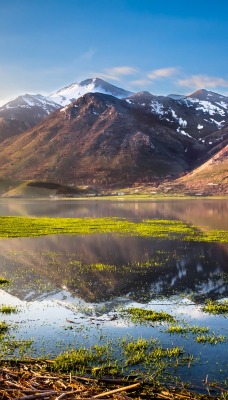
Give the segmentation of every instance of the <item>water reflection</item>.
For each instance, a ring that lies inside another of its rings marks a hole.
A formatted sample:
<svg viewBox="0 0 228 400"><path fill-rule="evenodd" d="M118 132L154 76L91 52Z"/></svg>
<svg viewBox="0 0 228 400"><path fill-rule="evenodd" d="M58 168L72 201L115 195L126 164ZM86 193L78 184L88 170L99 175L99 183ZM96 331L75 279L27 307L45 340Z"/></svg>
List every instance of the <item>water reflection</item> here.
<svg viewBox="0 0 228 400"><path fill-rule="evenodd" d="M211 229L227 229L228 225L228 203L225 199L221 200L206 199L168 200L130 201L117 200L113 201L95 200L37 200L15 199L0 199L0 215L44 216L57 217L102 217L115 216L123 218L138 219L154 218L177 219L190 222L195 225L208 227Z"/></svg>
<svg viewBox="0 0 228 400"><path fill-rule="evenodd" d="M228 245L201 243L189 243L177 241L168 241L137 237L121 237L109 235L95 235L93 236L56 236L40 238L25 238L5 240L0 240L0 275L11 279L12 285L7 290L21 299L35 299L61 288L67 288L73 296L77 296L88 302L97 302L111 299L121 296L127 296L131 299L145 302L157 296L169 296L173 294L188 294L197 302L208 297L214 299L227 296L227 275L228 271L227 256ZM111 266L102 270L89 265L99 263Z"/></svg>

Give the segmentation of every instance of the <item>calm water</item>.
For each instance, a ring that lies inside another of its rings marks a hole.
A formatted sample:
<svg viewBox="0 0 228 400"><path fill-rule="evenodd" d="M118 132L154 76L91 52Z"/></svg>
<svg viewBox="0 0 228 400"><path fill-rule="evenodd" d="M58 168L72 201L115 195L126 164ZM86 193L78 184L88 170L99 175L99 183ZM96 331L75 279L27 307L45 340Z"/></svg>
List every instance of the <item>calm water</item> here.
<svg viewBox="0 0 228 400"><path fill-rule="evenodd" d="M0 292L0 304L20 304L20 313L1 318L12 322L16 329L14 333L17 337L34 338L34 355L47 352L53 356L68 346L89 345L128 335L138 338L140 336L158 338L164 346L180 345L200 360L193 368L180 370L181 378L200 385L207 374L211 380L215 379L224 380L227 374L226 342L215 346L196 344L193 337L166 334L164 326L147 327L127 322L120 317L116 319L111 317L118 315L119 307L137 306L167 311L182 321L195 325L210 326L210 332L227 336L227 319L220 316L211 316L202 312L201 304L208 298L215 299L227 298L228 250L227 244L171 241L136 237L119 237L115 235L75 236L60 236L0 240L0 275L11 279L11 285ZM66 217L95 217L114 216L133 220L159 218L183 220L198 226L202 229L228 229L228 205L226 200L204 200L140 201L73 201L45 200L37 201L2 199L0 203L0 215L8 215ZM112 268L101 271L90 267L96 263L110 264ZM74 321L74 326L67 321Z"/></svg>

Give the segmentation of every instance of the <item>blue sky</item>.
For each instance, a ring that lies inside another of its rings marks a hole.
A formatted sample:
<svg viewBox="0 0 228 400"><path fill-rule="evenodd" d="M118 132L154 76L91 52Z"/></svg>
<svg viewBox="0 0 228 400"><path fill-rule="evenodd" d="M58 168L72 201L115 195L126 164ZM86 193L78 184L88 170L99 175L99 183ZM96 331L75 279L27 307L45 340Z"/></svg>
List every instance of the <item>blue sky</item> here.
<svg viewBox="0 0 228 400"><path fill-rule="evenodd" d="M148 90L154 94L190 93L202 87L228 96L228 0L190 0L186 2L182 0L111 0L0 0L0 100L1 104L20 94L29 93L49 94L69 84L93 77L100 77L115 85L134 91Z"/></svg>

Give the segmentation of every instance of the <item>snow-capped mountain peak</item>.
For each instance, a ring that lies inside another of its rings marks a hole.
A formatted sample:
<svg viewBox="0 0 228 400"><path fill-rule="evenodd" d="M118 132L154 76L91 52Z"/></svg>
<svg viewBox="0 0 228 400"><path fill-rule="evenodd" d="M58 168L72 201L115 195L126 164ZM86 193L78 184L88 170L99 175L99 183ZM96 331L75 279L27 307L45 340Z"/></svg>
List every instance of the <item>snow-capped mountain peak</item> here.
<svg viewBox="0 0 228 400"><path fill-rule="evenodd" d="M35 95L27 94L25 94L18 97L7 103L0 108L0 114L8 110L8 112L18 109L23 108L28 109L36 107L40 107L45 111L47 115L56 109L60 106L53 101L39 94Z"/></svg>
<svg viewBox="0 0 228 400"><path fill-rule="evenodd" d="M0 127L0 141L8 136L12 136L19 133L24 131L32 127L40 122L56 110L61 107L53 101L39 94L35 95L25 94L20 96L0 107L0 118L1 122Z"/></svg>
<svg viewBox="0 0 228 400"><path fill-rule="evenodd" d="M124 98L129 96L133 93L120 88L119 88L99 78L91 78L83 81L79 83L74 83L61 89L54 93L49 96L49 99L62 106L65 106L76 100L80 97L88 93L93 93L98 92L100 93L112 95L118 98Z"/></svg>

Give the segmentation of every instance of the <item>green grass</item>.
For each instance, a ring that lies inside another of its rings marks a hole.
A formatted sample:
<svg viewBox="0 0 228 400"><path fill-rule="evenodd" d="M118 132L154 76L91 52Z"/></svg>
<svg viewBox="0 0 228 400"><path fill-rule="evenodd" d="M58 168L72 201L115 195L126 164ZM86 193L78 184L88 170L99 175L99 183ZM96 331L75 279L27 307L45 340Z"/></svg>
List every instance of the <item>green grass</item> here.
<svg viewBox="0 0 228 400"><path fill-rule="evenodd" d="M213 231L201 232L199 228L177 220L161 220L157 219L151 220L144 220L140 222L133 222L125 219L111 218L50 218L44 217L40 218L30 217L0 217L0 238L25 237L33 237L45 235L62 234L79 235L112 233L116 234L136 236L146 236L171 239L179 239L195 241L209 241L228 242L228 232L220 230Z"/></svg>
<svg viewBox="0 0 228 400"><path fill-rule="evenodd" d="M228 301L220 302L213 301L209 300L205 305L204 304L203 311L211 314L218 315L224 314L224 315L228 314Z"/></svg>
<svg viewBox="0 0 228 400"><path fill-rule="evenodd" d="M2 305L0 308L0 312L4 314L9 314L16 313L18 311L17 307L12 306L8 305Z"/></svg>
<svg viewBox="0 0 228 400"><path fill-rule="evenodd" d="M96 345L89 348L80 347L70 350L58 355L53 361L52 369L64 372L76 371L82 373L86 373L91 372L96 375L103 375L108 372L121 375L128 374L133 366L143 366L142 370L137 368L138 375L144 377L146 369L150 377L156 370L156 375L163 374L165 369L169 369L173 362L180 358L186 366L189 362L188 357L180 347L162 348L156 339L148 339L140 338L131 340L124 337L114 344L111 340L104 345Z"/></svg>
<svg viewBox="0 0 228 400"><path fill-rule="evenodd" d="M0 277L0 285L7 284L9 284L9 280L8 280L4 278Z"/></svg>
<svg viewBox="0 0 228 400"><path fill-rule="evenodd" d="M205 333L209 332L209 328L208 327L190 326L184 326L184 327L180 325L170 325L166 331L167 332L173 334L183 334L190 333L194 334Z"/></svg>
<svg viewBox="0 0 228 400"><path fill-rule="evenodd" d="M125 310L125 311L132 321L137 323L144 323L165 322L170 322L175 321L174 317L173 317L169 314L162 311L158 312L157 312L153 310L146 310L141 308L133 307Z"/></svg>
<svg viewBox="0 0 228 400"><path fill-rule="evenodd" d="M219 335L218 336L212 335L200 335L202 336L198 336L194 339L199 343L203 343L204 344L208 343L212 345L216 345L216 344L224 342L226 340L225 336Z"/></svg>
<svg viewBox="0 0 228 400"><path fill-rule="evenodd" d="M6 333L9 329L9 325L4 321L2 322L0 322L0 334L2 334Z"/></svg>

